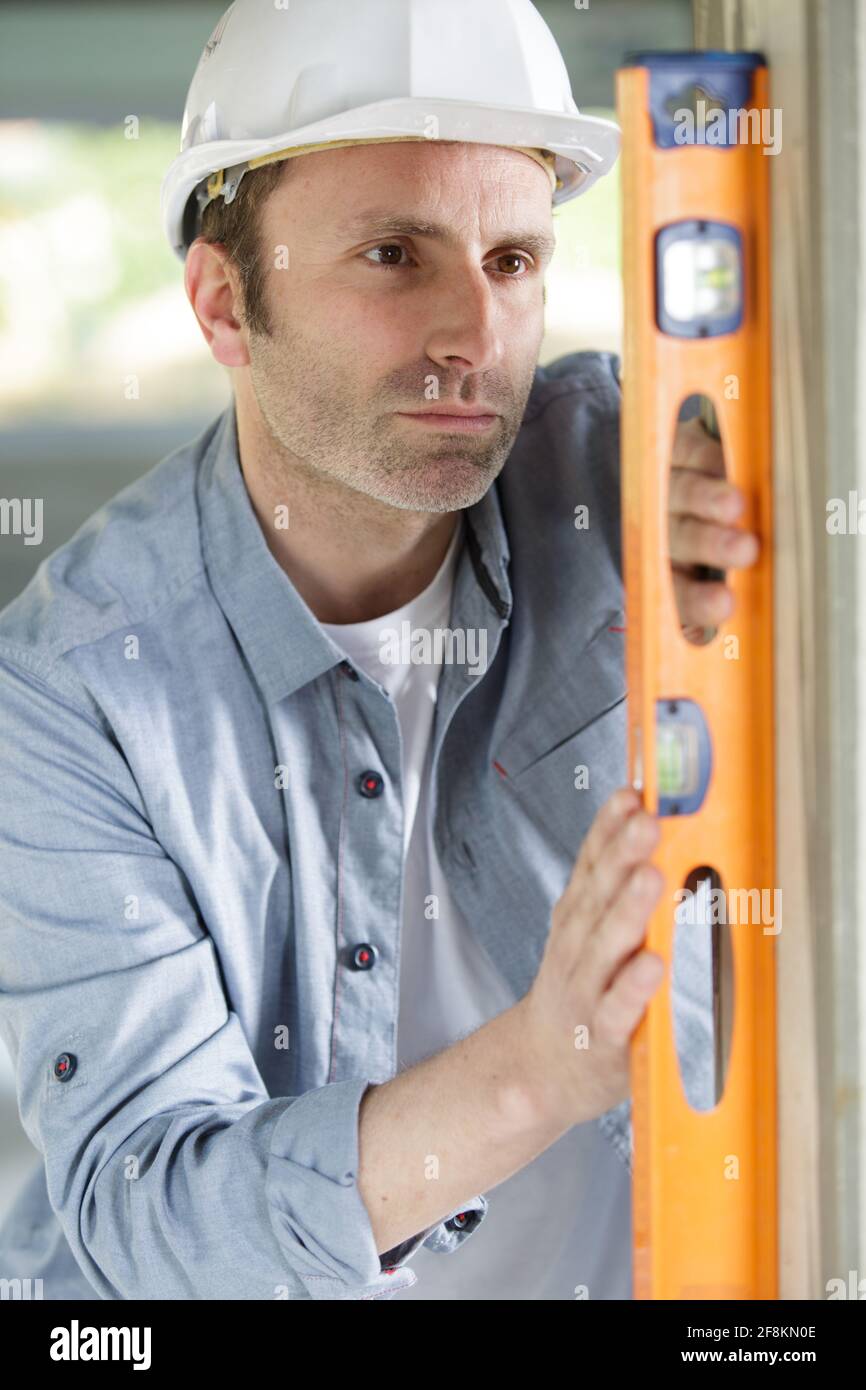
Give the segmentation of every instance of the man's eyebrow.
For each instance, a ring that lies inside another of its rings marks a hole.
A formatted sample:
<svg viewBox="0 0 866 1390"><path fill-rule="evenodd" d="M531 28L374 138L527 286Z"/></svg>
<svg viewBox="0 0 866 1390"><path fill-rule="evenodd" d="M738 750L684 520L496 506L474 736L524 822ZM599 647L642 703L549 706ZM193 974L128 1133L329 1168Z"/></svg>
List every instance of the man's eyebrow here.
<svg viewBox="0 0 866 1390"><path fill-rule="evenodd" d="M369 237L395 235L433 238L446 242L455 240L453 232L443 224L409 218L386 211L373 210L359 215L341 224L338 229L339 235ZM505 231L499 236L497 244L504 247L520 246L539 258L552 256L556 248L555 238L551 234L538 230L529 229L520 231Z"/></svg>

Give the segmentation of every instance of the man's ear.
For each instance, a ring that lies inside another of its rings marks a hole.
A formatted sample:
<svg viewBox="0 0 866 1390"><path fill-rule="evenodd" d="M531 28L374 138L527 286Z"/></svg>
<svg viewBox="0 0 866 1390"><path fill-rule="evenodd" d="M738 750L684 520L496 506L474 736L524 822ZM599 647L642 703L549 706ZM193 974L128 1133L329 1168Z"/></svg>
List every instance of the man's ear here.
<svg viewBox="0 0 866 1390"><path fill-rule="evenodd" d="M186 254L185 285L187 295L202 332L215 360L224 366L233 367L249 365L249 357L242 326L234 311L239 297L239 277L223 245L219 243L208 243L197 237Z"/></svg>

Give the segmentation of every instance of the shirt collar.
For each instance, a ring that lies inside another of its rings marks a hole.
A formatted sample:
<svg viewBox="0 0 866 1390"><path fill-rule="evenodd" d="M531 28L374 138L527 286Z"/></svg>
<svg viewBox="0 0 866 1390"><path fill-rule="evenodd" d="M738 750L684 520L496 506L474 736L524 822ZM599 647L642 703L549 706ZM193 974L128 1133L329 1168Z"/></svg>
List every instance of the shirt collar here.
<svg viewBox="0 0 866 1390"><path fill-rule="evenodd" d="M234 401L218 419L201 461L198 483L203 556L212 589L238 641L268 705L279 701L341 662L345 654L327 634L270 551L252 505L240 466ZM466 549L476 581L499 619L509 616L512 602L508 574L509 548L496 482L477 503L466 509ZM468 563L463 553L457 564Z"/></svg>

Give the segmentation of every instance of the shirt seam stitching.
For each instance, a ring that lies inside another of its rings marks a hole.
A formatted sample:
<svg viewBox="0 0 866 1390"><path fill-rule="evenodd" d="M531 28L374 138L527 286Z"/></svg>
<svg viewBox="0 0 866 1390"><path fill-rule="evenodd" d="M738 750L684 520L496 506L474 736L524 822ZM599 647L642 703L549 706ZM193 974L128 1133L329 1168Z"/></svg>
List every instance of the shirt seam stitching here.
<svg viewBox="0 0 866 1390"><path fill-rule="evenodd" d="M176 601L183 589L194 580L208 574L201 563L196 570L179 583L170 596L153 609L137 617L125 615L124 620L97 635L84 638L56 653L50 651L41 662L37 656L31 656L29 649L0 635L0 660L4 650L15 653L9 660L11 665L17 663L24 669L30 671L45 684L50 686L47 676L62 667L61 663L71 654L88 647L94 646L128 627L141 625L150 622Z"/></svg>
<svg viewBox="0 0 866 1390"><path fill-rule="evenodd" d="M35 682L47 691L68 710L79 715L104 738L107 731L88 711L73 701L72 697L50 682L30 665L25 658L12 658L6 655L0 649L0 665L4 665Z"/></svg>

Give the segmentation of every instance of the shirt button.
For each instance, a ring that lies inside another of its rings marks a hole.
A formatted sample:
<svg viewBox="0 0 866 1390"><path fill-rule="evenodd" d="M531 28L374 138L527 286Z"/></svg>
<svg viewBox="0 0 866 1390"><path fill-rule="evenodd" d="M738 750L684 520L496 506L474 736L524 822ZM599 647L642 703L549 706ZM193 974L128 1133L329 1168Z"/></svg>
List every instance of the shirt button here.
<svg viewBox="0 0 866 1390"><path fill-rule="evenodd" d="M347 677L355 681L359 680L358 674L348 660L344 660L339 663L339 670Z"/></svg>
<svg viewBox="0 0 866 1390"><path fill-rule="evenodd" d="M55 1060L53 1069L55 1078L59 1081L67 1081L73 1074L76 1068L77 1060L73 1054L61 1053Z"/></svg>
<svg viewBox="0 0 866 1390"><path fill-rule="evenodd" d="M361 794L368 798L376 798L381 795L384 789L384 781L380 774L372 770L368 770L360 775L358 782L358 788Z"/></svg>
<svg viewBox="0 0 866 1390"><path fill-rule="evenodd" d="M365 942L357 945L354 949L352 955L352 962L355 969L362 970L368 970L372 969L378 954L377 948L371 944Z"/></svg>

